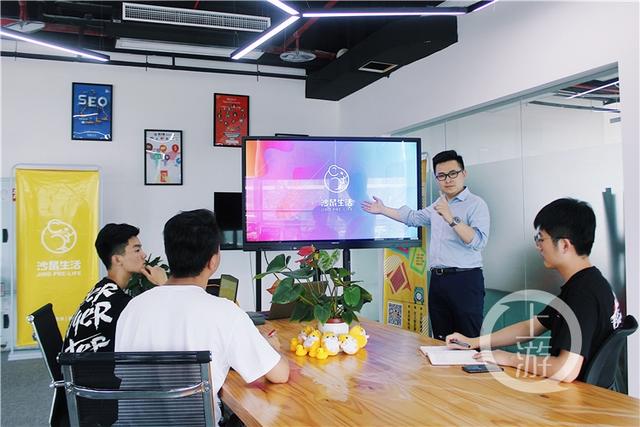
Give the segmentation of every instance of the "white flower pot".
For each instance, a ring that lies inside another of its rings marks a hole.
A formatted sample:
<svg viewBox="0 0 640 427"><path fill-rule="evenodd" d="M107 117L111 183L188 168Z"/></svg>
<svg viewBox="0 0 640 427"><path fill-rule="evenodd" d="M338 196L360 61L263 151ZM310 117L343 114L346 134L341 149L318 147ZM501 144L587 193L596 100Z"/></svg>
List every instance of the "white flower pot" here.
<svg viewBox="0 0 640 427"><path fill-rule="evenodd" d="M324 333L325 332L333 332L337 336L341 334L347 334L349 331L349 325L339 319L329 319L327 323L320 323L318 328L320 332Z"/></svg>

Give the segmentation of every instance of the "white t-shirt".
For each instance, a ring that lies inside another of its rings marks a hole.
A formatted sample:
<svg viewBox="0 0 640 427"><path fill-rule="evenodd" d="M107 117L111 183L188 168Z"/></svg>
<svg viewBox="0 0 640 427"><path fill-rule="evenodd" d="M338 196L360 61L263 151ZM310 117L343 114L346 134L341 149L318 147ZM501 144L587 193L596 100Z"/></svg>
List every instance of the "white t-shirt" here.
<svg viewBox="0 0 640 427"><path fill-rule="evenodd" d="M224 382L230 367L237 371L247 383L252 382L269 372L280 361L280 356L259 332L245 312L232 302L206 293L203 288L193 285L167 285L155 287L134 298L122 312L117 323L115 342L115 351L211 351L212 357L211 367L213 387L218 402L217 394ZM216 423L220 420L220 406L215 405Z"/></svg>

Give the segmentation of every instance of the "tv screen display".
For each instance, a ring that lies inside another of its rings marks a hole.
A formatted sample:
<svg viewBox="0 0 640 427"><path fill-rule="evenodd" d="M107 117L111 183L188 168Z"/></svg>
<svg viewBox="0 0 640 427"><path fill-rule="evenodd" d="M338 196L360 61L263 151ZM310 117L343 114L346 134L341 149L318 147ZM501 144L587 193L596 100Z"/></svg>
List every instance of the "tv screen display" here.
<svg viewBox="0 0 640 427"><path fill-rule="evenodd" d="M406 205L415 210L420 204L420 138L260 137L246 137L243 142L243 229L245 249L293 249L312 243L319 248L350 248L408 246L420 245L420 230L382 216L369 214L361 208L361 203L375 196L383 200L388 207L399 207Z"/></svg>

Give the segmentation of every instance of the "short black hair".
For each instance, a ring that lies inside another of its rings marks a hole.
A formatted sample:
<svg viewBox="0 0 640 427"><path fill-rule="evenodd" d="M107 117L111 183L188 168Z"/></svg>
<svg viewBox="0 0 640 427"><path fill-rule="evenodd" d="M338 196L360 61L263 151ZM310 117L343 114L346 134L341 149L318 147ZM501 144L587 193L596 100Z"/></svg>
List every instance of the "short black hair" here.
<svg viewBox="0 0 640 427"><path fill-rule="evenodd" d="M565 238L569 240L575 248L578 255L589 255L593 245L595 235L596 221L595 215L590 205L585 202L570 198L560 198L546 205L539 211L534 220L534 228L546 231L554 240Z"/></svg>
<svg viewBox="0 0 640 427"><path fill-rule="evenodd" d="M434 175L435 173L435 169L438 164L453 160L457 161L461 169L464 170L465 168L463 158L454 150L446 150L448 151L443 151L435 155L432 160Z"/></svg>
<svg viewBox="0 0 640 427"><path fill-rule="evenodd" d="M123 254L130 238L137 236L140 230L136 227L125 223L121 224L109 223L104 226L98 233L95 243L95 247L99 257L107 269L107 270L111 268L111 257L116 254L120 255Z"/></svg>
<svg viewBox="0 0 640 427"><path fill-rule="evenodd" d="M200 209L189 211L184 211L174 216L166 223L163 231L165 251L172 277L179 278L195 277L201 273L213 255L218 254L220 243L220 232L213 212L206 209Z"/></svg>

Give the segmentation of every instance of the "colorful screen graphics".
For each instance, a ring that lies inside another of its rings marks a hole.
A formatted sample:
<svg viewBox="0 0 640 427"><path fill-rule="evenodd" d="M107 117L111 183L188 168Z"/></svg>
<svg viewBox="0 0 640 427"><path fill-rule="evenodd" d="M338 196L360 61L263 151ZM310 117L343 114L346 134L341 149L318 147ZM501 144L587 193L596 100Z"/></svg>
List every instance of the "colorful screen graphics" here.
<svg viewBox="0 0 640 427"><path fill-rule="evenodd" d="M346 248L369 247L411 246L420 244L420 230L379 215L372 215L362 210L361 203L375 196L383 200L388 207L399 207L406 205L415 210L420 205L419 170L420 140L416 138L357 138L247 137L243 145L243 231L245 235L245 249L280 249L295 248L311 243L319 247L339 247Z"/></svg>

